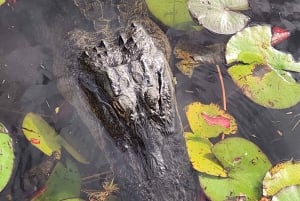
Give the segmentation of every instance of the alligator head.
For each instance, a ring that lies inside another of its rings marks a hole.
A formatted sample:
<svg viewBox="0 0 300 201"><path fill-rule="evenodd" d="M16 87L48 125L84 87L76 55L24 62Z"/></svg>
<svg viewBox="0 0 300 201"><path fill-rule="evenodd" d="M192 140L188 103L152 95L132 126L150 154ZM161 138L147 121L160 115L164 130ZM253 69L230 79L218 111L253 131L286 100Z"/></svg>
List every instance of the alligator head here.
<svg viewBox="0 0 300 201"><path fill-rule="evenodd" d="M127 185L133 185L140 194L138 199L147 200L195 200L196 191L195 186L196 181L186 151L182 133L181 123L177 111L171 71L163 49L157 48L165 45L158 44L155 38L151 37L145 29L139 23L132 23L126 31L113 41L102 41L96 46L86 48L79 57L80 71L78 78L79 83L87 97L92 110L101 121L124 155L135 175ZM178 192L174 193L174 186Z"/></svg>

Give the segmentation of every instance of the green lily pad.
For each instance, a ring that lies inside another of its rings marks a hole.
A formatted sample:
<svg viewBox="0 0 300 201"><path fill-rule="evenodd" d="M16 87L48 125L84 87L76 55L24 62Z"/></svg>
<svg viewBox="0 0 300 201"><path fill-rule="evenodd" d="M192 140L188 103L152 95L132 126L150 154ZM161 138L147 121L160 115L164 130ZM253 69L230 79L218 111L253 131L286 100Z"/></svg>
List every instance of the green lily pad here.
<svg viewBox="0 0 300 201"><path fill-rule="evenodd" d="M237 86L242 89L242 92L249 98L256 103L269 108L274 108L278 109L287 108L297 104L300 100L300 86L289 74L284 71L278 72L272 69L269 65L265 64L247 64L243 65L235 65L228 69L228 71Z"/></svg>
<svg viewBox="0 0 300 201"><path fill-rule="evenodd" d="M264 178L263 183L263 188L264 196L270 196L274 195L282 189L288 186L296 185L300 185L300 173L299 175L300 169L300 162L288 161L278 164L268 171Z"/></svg>
<svg viewBox="0 0 300 201"><path fill-rule="evenodd" d="M6 0L0 0L0 6L6 2Z"/></svg>
<svg viewBox="0 0 300 201"><path fill-rule="evenodd" d="M79 197L80 193L80 190L81 180L79 172L76 166L69 160L67 160L65 166L61 163L57 163L57 164L54 169L47 182L44 190L37 196L30 200L32 201L53 201L69 199Z"/></svg>
<svg viewBox="0 0 300 201"><path fill-rule="evenodd" d="M248 0L188 0L188 7L192 16L197 19L198 23L202 25L206 28L213 32L221 34L231 34L235 33L245 27L248 22L250 18L243 14L234 11L248 10L249 6Z"/></svg>
<svg viewBox="0 0 300 201"><path fill-rule="evenodd" d="M286 53L281 52L272 47L271 40L272 35L270 26L264 25L266 26L255 26L246 28L231 38L227 44L226 51L226 60L228 64L235 62L240 62L240 64L234 65L228 69L228 71L235 83L242 91L246 96L256 103L269 108L280 109L287 108L296 105L300 100L300 84L295 81L288 71L300 72L300 63L296 63L291 55Z"/></svg>
<svg viewBox="0 0 300 201"><path fill-rule="evenodd" d="M56 133L56 132L42 117L37 114L32 113L28 113L24 118L22 126L22 130L25 136L29 142L45 154L51 156L55 152L58 157L59 160L61 156L61 145L78 161L82 163L89 163L85 158L62 137Z"/></svg>
<svg viewBox="0 0 300 201"><path fill-rule="evenodd" d="M5 127L1 122L0 124L0 192L3 190L9 181L13 171L14 159L14 151L11 137L9 135L6 128Z"/></svg>
<svg viewBox="0 0 300 201"><path fill-rule="evenodd" d="M228 173L228 177L224 178L209 175L203 173L199 173L200 184L206 195L213 201L223 201L235 197L241 196L246 197L247 201L254 201L259 200L262 192L262 179L271 166L271 164L265 155L256 145L249 141L242 138L235 137L231 138L228 138L214 145L212 149L212 152L224 168Z"/></svg>
<svg viewBox="0 0 300 201"><path fill-rule="evenodd" d="M273 196L271 201L300 201L300 186L298 185L294 185L296 186L290 186L283 189L274 196Z"/></svg>
<svg viewBox="0 0 300 201"><path fill-rule="evenodd" d="M250 62L269 64L273 69L300 72L300 62L295 62L291 54L285 53L278 50L273 47L271 43L272 39L272 35L271 26L267 25L258 25L256 26L248 27L239 32L230 38L226 46L226 56L225 54L227 65L237 61L240 61L247 64L250 64L246 56L242 56L239 54L246 54L251 57ZM257 61L256 59L252 57L256 57Z"/></svg>
<svg viewBox="0 0 300 201"><path fill-rule="evenodd" d="M234 134L237 130L237 125L234 118L221 109L215 104L206 105L199 102L193 102L186 107L186 115L190 126L193 133L198 135L204 138L210 138L219 136L221 134Z"/></svg>
<svg viewBox="0 0 300 201"><path fill-rule="evenodd" d="M211 150L213 146L211 142L207 139L203 138L196 134L186 132L184 136L185 136L188 153L189 157L194 169L200 172L206 173L207 174L217 176L224 177L228 176L226 170L220 165L218 161L215 157Z"/></svg>
<svg viewBox="0 0 300 201"><path fill-rule="evenodd" d="M186 0L163 0L165 1L157 0L146 0L146 3L151 13L159 20L164 24L170 27L172 27L179 30L188 30L190 29L195 30L199 30L202 28L194 22L188 12L186 4Z"/></svg>

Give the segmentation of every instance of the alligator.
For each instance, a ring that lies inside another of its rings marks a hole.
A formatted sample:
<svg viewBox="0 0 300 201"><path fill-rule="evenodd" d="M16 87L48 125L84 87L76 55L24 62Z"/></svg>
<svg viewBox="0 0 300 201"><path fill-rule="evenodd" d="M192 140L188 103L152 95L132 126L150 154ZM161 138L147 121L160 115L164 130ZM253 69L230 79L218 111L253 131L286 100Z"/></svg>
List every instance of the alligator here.
<svg viewBox="0 0 300 201"><path fill-rule="evenodd" d="M194 201L199 199L199 184L197 175L192 168L186 149L181 121L177 109L173 83L173 77L169 62L171 51L170 45L165 34L155 22L150 19L145 1L141 0L65 0L63 4L72 5L61 8L66 15L71 8L76 11L79 18L74 20L72 28L66 28L60 23L56 24L63 36L53 36L53 71L56 78L58 88L63 95L74 107L82 120L86 124L98 145L105 155L112 168L119 190L119 196L121 200L132 201ZM67 18L62 18L58 20L64 24Z"/></svg>

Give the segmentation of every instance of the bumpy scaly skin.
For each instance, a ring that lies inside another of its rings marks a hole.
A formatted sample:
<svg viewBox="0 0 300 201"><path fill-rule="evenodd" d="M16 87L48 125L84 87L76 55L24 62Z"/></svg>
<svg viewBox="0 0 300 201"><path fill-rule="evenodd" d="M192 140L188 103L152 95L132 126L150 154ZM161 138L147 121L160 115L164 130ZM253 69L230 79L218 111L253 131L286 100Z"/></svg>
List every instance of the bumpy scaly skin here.
<svg viewBox="0 0 300 201"><path fill-rule="evenodd" d="M137 19L132 17L131 23L125 23L124 29L108 37L107 30L103 32L91 32L80 30L70 31L63 47L59 52L54 63L54 71L58 79L58 86L64 96L74 105L82 119L90 130L99 146L105 153L114 171L120 190L120 199L128 201L132 200L151 201L192 201L197 200L198 181L189 161L182 133L181 123L177 113L176 102L172 80L172 74L167 60L170 49L166 38L158 27L150 20L144 16ZM136 4L143 1L132 1ZM91 16L84 12L84 16Z"/></svg>

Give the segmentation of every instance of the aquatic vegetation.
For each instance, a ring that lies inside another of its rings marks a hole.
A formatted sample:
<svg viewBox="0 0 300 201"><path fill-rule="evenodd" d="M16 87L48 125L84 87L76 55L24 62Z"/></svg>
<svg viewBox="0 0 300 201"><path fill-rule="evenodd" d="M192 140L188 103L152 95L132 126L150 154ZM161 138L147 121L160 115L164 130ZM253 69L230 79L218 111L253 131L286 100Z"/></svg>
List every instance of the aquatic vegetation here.
<svg viewBox="0 0 300 201"><path fill-rule="evenodd" d="M189 156L194 169L200 172L207 173L207 174L222 177L227 177L227 171L222 167L212 151L213 144L207 139L202 137L198 134L191 133L189 132L185 132L184 135L186 140L186 144Z"/></svg>
<svg viewBox="0 0 300 201"><path fill-rule="evenodd" d="M58 162L54 168L45 185L39 193L39 194L32 198L31 201L58 200L62 200L79 197L80 193L80 187L81 181L79 172L76 166L70 160L66 160L65 164Z"/></svg>
<svg viewBox="0 0 300 201"><path fill-rule="evenodd" d="M117 185L117 184L114 183L114 180L110 181L112 182L107 182L107 181L102 184L102 189L100 190L88 190L82 191L86 193L87 193L89 201L111 201L115 200L115 198L112 194L118 191L119 189Z"/></svg>
<svg viewBox="0 0 300 201"><path fill-rule="evenodd" d="M258 25L256 26L248 27L231 37L226 46L226 58L227 64L232 65L228 70L229 73L236 84L246 96L256 103L266 107L278 109L287 108L296 105L300 100L300 84L296 82L289 72L289 71L300 72L300 63L295 62L291 54L286 53L279 51L272 46L272 38L271 27L267 25Z"/></svg>
<svg viewBox="0 0 300 201"><path fill-rule="evenodd" d="M271 164L265 154L253 143L245 139L237 137L231 137L233 138L228 138L215 144L212 148L212 152L222 166L228 173L227 177L223 178L203 173L199 173L200 184L206 195L213 201L223 201L231 197L243 196L250 201L255 201L259 199L262 193L261 182L265 174L271 166Z"/></svg>
<svg viewBox="0 0 300 201"><path fill-rule="evenodd" d="M195 29L198 30L202 28L196 24L192 19L186 7L186 0L167 0L163 1L159 0L146 0L147 5L152 14L160 21L164 24L170 27L181 30Z"/></svg>
<svg viewBox="0 0 300 201"><path fill-rule="evenodd" d="M243 14L235 11L241 11L249 9L249 5L248 0L188 0L188 6L189 10L193 18L197 19L198 23L206 28L211 31L220 34L231 34L235 33L245 27L248 22L250 18Z"/></svg>
<svg viewBox="0 0 300 201"><path fill-rule="evenodd" d="M264 196L272 196L279 192L280 190L285 188L289 186L298 185L300 185L300 177L299 173L300 169L300 163L295 161L288 161L281 163L277 164L268 171L265 176L263 182L263 192Z"/></svg>
<svg viewBox="0 0 300 201"><path fill-rule="evenodd" d="M45 154L49 156L50 156L55 152L60 154L56 154L59 160L61 156L61 147L63 147L79 162L87 164L88 162L86 159L61 136L57 134L55 130L40 116L38 114L32 113L28 113L24 118L22 126L22 130L25 136L30 143L41 151Z"/></svg>
<svg viewBox="0 0 300 201"><path fill-rule="evenodd" d="M234 118L230 115L221 109L218 105L212 104L206 105L199 102L194 102L189 104L186 108L186 114L190 127L194 134L197 134L204 138L218 137L221 134L229 135L227 134L234 134L237 130L237 125Z"/></svg>
<svg viewBox="0 0 300 201"><path fill-rule="evenodd" d="M8 131L2 123L0 123L0 192L3 190L9 181L11 177L13 170L15 156L14 154L14 150L13 146L12 139L9 134Z"/></svg>
<svg viewBox="0 0 300 201"><path fill-rule="evenodd" d="M293 186L289 186L280 190L277 194L273 196L271 201L300 201L300 185L297 185Z"/></svg>

